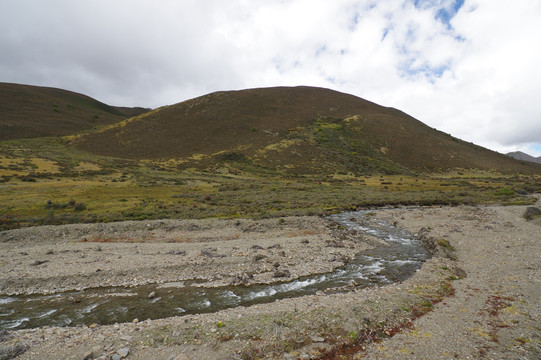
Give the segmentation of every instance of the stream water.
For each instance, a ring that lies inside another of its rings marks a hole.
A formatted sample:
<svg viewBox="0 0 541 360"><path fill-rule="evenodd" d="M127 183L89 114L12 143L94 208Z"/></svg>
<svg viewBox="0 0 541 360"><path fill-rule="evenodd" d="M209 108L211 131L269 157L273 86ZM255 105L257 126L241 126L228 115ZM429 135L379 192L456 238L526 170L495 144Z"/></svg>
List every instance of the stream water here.
<svg viewBox="0 0 541 360"><path fill-rule="evenodd" d="M380 220L367 211L355 211L333 215L329 218L352 230L363 232L383 240L389 245L375 248L357 254L354 260L330 273L312 275L281 283L245 286L241 285L207 288L189 282L139 286L135 287L118 287L98 288L47 295L13 296L0 297L0 330L30 328L45 326L74 326L84 324L110 324L131 321L136 318L140 320L162 318L190 314L213 312L227 308L270 302L280 299L314 294L320 291L340 291L348 286L363 287L382 285L402 281L411 276L429 256L427 252L413 235ZM148 297L151 292L154 296Z"/></svg>

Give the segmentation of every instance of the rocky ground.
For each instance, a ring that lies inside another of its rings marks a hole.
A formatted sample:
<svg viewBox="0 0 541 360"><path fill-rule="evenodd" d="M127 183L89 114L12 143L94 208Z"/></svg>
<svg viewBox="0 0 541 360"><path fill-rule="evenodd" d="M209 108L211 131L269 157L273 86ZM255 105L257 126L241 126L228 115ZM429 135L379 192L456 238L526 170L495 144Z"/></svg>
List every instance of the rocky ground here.
<svg viewBox="0 0 541 360"><path fill-rule="evenodd" d="M268 304L234 308L214 313L102 326L95 325L66 328L47 327L36 329L2 332L0 336L0 358L35 359L232 359L365 359L469 359L538 359L541 355L541 303L540 280L541 228L523 218L525 207L473 207L461 206L386 210L377 214L414 234L420 231L438 253L411 278L400 284L368 289L352 288L341 294L322 294L278 301ZM0 294L44 293L106 285L131 285L201 278L209 281L209 286L233 283L268 282L316 272L324 272L342 264L357 252L377 244L376 240L357 234L349 234L319 218L305 217L256 221L246 220L159 221L155 222L79 225L14 230L0 234Z"/></svg>
<svg viewBox="0 0 541 360"><path fill-rule="evenodd" d="M522 218L525 207L481 207L477 208L449 208L425 210L421 212L399 211L400 223L403 227L413 230L423 226L431 226L433 236L447 238L456 249L457 263L468 275L465 279L454 282L455 294L434 306L434 310L417 320L412 328L370 346L352 358L390 359L541 359L541 229L539 221L527 222Z"/></svg>
<svg viewBox="0 0 541 360"><path fill-rule="evenodd" d="M214 286L234 284L265 283L316 273L327 272L349 260L356 253L378 242L367 237L362 242L318 217L291 217L255 221L246 219L238 220L173 220L34 227L0 233L1 251L0 295L50 293L104 286L128 286L199 279L206 281L205 286Z"/></svg>

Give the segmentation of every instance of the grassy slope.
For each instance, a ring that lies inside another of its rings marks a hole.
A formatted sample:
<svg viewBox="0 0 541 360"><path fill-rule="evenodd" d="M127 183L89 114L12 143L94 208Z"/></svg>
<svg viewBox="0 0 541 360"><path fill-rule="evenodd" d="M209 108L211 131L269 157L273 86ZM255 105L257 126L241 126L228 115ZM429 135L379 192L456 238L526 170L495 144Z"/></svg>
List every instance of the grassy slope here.
<svg viewBox="0 0 541 360"><path fill-rule="evenodd" d="M147 109L114 107L110 106L84 95L64 90L52 88L6 83L0 83L0 140L48 136L62 136L88 129L92 129L96 126L117 122L127 117L134 116L147 111Z"/></svg>
<svg viewBox="0 0 541 360"><path fill-rule="evenodd" d="M420 171L457 168L493 169L504 172L539 172L541 167L516 161L505 156L457 139L431 128L402 112L391 108L386 108L354 96L326 89L307 87L276 87L215 93L156 110L138 119L113 126L105 130L85 135L75 140L77 147L97 154L135 159L176 159L186 167L207 168L225 160L242 161L265 168L293 173L315 173L352 172L358 174L369 172L405 173L409 170Z"/></svg>
<svg viewBox="0 0 541 360"><path fill-rule="evenodd" d="M389 205L418 204L498 203L521 204L531 203L532 199L522 195L533 192L541 192L541 175L513 176L485 171L457 171L446 173L419 175L377 175L363 176L331 174L316 174L291 176L273 172L265 173L231 165L216 172L181 170L154 162L103 157L80 151L75 151L57 138L16 140L0 143L0 196L0 229L32 225L170 218L243 217L272 217L290 215L321 214L360 207Z"/></svg>

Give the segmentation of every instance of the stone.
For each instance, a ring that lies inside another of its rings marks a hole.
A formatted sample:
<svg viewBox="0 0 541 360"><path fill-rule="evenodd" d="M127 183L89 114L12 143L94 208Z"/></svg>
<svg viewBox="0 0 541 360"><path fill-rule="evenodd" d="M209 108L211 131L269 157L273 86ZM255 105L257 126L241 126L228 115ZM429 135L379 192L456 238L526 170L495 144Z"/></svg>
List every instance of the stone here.
<svg viewBox="0 0 541 360"><path fill-rule="evenodd" d="M120 357L120 359L125 358L129 355L130 349L128 348L123 348L117 351L117 355L121 356Z"/></svg>
<svg viewBox="0 0 541 360"><path fill-rule="evenodd" d="M316 343L320 342L324 342L325 340L325 339L319 336L312 336L310 337L312 341Z"/></svg>
<svg viewBox="0 0 541 360"><path fill-rule="evenodd" d="M285 269L287 270L279 270L275 271L273 275L275 278L288 277L290 276L290 274L289 270Z"/></svg>
<svg viewBox="0 0 541 360"><path fill-rule="evenodd" d="M156 294L153 290L148 296L149 299L153 299L156 295Z"/></svg>
<svg viewBox="0 0 541 360"><path fill-rule="evenodd" d="M91 351L92 351L94 357L99 356L97 355L102 353L102 347L101 345L97 345L93 347Z"/></svg>
<svg viewBox="0 0 541 360"><path fill-rule="evenodd" d="M93 351L87 351L83 356L82 360L90 360L94 358L94 354Z"/></svg>

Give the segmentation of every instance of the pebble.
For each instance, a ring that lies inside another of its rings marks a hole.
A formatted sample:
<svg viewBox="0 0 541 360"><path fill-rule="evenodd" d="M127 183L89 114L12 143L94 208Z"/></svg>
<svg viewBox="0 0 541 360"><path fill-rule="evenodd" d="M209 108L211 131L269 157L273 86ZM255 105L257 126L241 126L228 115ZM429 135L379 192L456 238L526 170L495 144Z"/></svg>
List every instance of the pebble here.
<svg viewBox="0 0 541 360"><path fill-rule="evenodd" d="M102 346L98 345L97 345L92 348L92 352L94 357L101 353L102 351Z"/></svg>
<svg viewBox="0 0 541 360"><path fill-rule="evenodd" d="M310 337L312 341L317 343L318 342L324 342L325 340L325 339L319 336L312 336Z"/></svg>
<svg viewBox="0 0 541 360"><path fill-rule="evenodd" d="M120 359L125 358L127 357L130 351L130 349L128 348L123 348L117 351L117 355L120 356Z"/></svg>

